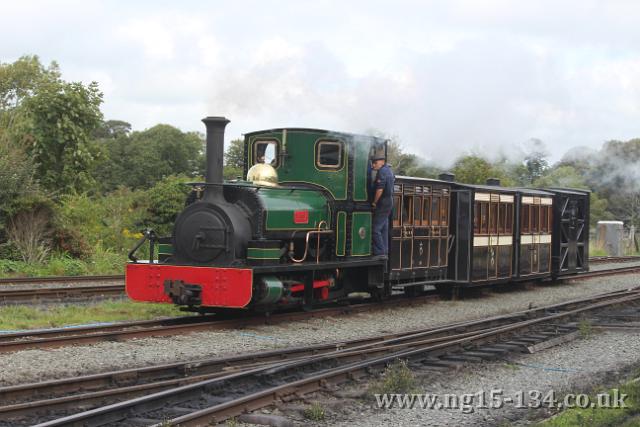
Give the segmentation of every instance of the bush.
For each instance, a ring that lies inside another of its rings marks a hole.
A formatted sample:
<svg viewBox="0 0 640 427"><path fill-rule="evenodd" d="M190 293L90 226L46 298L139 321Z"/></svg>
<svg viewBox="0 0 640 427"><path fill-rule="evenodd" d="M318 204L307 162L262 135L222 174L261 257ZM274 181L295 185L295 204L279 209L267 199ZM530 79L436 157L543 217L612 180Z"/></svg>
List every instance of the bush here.
<svg viewBox="0 0 640 427"><path fill-rule="evenodd" d="M62 200L58 210L57 220L58 226L58 249L73 256L91 257L99 245L119 253L125 253L135 244L136 236L131 234L130 229L135 229L137 224L141 222L145 212L139 201L144 200L144 194L122 188L102 197L91 197L86 194L65 196Z"/></svg>
<svg viewBox="0 0 640 427"><path fill-rule="evenodd" d="M191 186L184 185L194 179L182 176L171 176L159 182L152 188L146 192L148 206L143 226L154 229L159 236L166 236L171 234L177 215L181 212L184 207L186 198L191 190Z"/></svg>
<svg viewBox="0 0 640 427"><path fill-rule="evenodd" d="M51 220L51 213L48 208L41 206L32 210L23 210L14 215L10 220L7 229L7 235L9 239L19 251L23 261L29 263L40 263L45 260L50 250Z"/></svg>
<svg viewBox="0 0 640 427"><path fill-rule="evenodd" d="M372 394L399 393L410 393L415 391L417 386L413 372L409 368L405 360L397 360L386 368L382 379L371 387Z"/></svg>
<svg viewBox="0 0 640 427"><path fill-rule="evenodd" d="M47 264L43 266L42 271L43 275L50 276L74 276L85 275L88 273L86 265L82 260L72 258L65 254L59 255L59 254L52 257Z"/></svg>
<svg viewBox="0 0 640 427"><path fill-rule="evenodd" d="M113 274L123 274L125 265L127 261L125 256L110 249L103 248L99 243L94 249L94 252L91 258L88 262L87 269L90 274L98 275Z"/></svg>
<svg viewBox="0 0 640 427"><path fill-rule="evenodd" d="M18 261L22 259L20 251L16 245L12 242L7 242L0 245L0 261L5 260L14 261Z"/></svg>
<svg viewBox="0 0 640 427"><path fill-rule="evenodd" d="M0 274L4 276L8 275L11 273L15 273L20 271L23 263L15 260L4 259L0 259Z"/></svg>

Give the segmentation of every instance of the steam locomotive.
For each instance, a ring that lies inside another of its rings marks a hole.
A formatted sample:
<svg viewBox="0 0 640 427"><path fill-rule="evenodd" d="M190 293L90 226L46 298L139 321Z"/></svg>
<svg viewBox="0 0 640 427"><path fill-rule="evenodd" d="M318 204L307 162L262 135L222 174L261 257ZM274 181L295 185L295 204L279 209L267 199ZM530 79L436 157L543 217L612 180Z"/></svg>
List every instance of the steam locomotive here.
<svg viewBox="0 0 640 427"><path fill-rule="evenodd" d="M370 159L387 155L387 141L376 137L306 128L280 128L247 133L244 140L245 179L223 181L224 130L229 121L221 116L202 119L206 127L206 182L194 183L183 211L177 216L172 236L159 236L149 230L132 251L126 269L126 292L132 300L178 304L187 310L203 312L236 309L271 311L287 307L306 308L347 299L354 293L367 293L380 300L399 290L410 296L432 285L442 291L516 281L547 280L588 270L589 192L557 188L543 189L505 188L496 180L489 180L485 186L456 183L452 174L441 174L438 180L397 176L394 188L394 205L388 237L391 250L388 257L371 255L372 213L370 187L372 175ZM139 261L134 254L143 244L149 243L149 260Z"/></svg>

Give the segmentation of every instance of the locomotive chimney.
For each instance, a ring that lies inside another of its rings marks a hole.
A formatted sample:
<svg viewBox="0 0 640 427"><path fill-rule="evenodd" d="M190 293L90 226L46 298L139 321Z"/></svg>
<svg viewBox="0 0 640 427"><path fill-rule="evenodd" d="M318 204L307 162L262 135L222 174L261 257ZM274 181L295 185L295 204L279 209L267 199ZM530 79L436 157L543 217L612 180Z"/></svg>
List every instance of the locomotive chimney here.
<svg viewBox="0 0 640 427"><path fill-rule="evenodd" d="M496 178L488 178L486 181L486 185L491 186L497 186L499 187L501 183L500 179Z"/></svg>
<svg viewBox="0 0 640 427"><path fill-rule="evenodd" d="M224 131L226 126L230 121L224 117L207 117L202 120L206 127L206 184L208 184L206 193L213 195L217 195L222 193L223 174L224 144Z"/></svg>

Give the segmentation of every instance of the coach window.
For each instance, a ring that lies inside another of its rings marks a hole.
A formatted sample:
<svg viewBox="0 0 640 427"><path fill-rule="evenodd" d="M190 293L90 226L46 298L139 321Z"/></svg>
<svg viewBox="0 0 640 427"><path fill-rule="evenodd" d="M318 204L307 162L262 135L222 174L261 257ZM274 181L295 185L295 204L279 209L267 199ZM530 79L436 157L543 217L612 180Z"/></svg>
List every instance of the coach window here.
<svg viewBox="0 0 640 427"><path fill-rule="evenodd" d="M316 147L316 167L323 169L339 169L342 167L343 149L343 144L338 141L320 141Z"/></svg>
<svg viewBox="0 0 640 427"><path fill-rule="evenodd" d="M278 167L278 142L274 140L269 140L265 141L256 141L254 144L254 164L259 163L269 164L274 167Z"/></svg>
<svg viewBox="0 0 640 427"><path fill-rule="evenodd" d="M430 217L431 197L429 196L425 196L423 202L423 218L422 225L425 226L430 226Z"/></svg>
<svg viewBox="0 0 640 427"><path fill-rule="evenodd" d="M446 226L448 225L449 205L449 197L442 197L441 202L441 220L440 225L442 226Z"/></svg>
<svg viewBox="0 0 640 427"><path fill-rule="evenodd" d="M402 213L402 225L408 225L412 224L413 220L413 196L404 196L403 200Z"/></svg>
<svg viewBox="0 0 640 427"><path fill-rule="evenodd" d="M480 229L481 234L488 234L489 214L489 203L487 202L481 202L481 220L480 224L481 230Z"/></svg>
<svg viewBox="0 0 640 427"><path fill-rule="evenodd" d="M477 235L480 233L480 223L479 219L480 215L480 203L476 201L475 203L474 201L473 220L473 224L474 234Z"/></svg>
<svg viewBox="0 0 640 427"><path fill-rule="evenodd" d="M506 213L505 222L505 230L507 234L512 234L513 230L513 204L509 203L510 204L506 204L506 210L505 208Z"/></svg>
<svg viewBox="0 0 640 427"><path fill-rule="evenodd" d="M539 205L534 205L532 206L531 219L531 233L535 233L539 232L540 214L539 215L540 212Z"/></svg>
<svg viewBox="0 0 640 427"><path fill-rule="evenodd" d="M498 209L498 233L500 234L504 234L505 232L506 218L506 204L504 203L500 203Z"/></svg>
<svg viewBox="0 0 640 427"><path fill-rule="evenodd" d="M436 226L440 225L439 216L440 218L440 198L437 194L432 196L431 211L431 226Z"/></svg>
<svg viewBox="0 0 640 427"><path fill-rule="evenodd" d="M540 209L541 214L540 217L541 217L540 224L540 231L544 233L548 232L548 213L547 206L541 206Z"/></svg>
<svg viewBox="0 0 640 427"><path fill-rule="evenodd" d="M399 227L400 225L401 200L401 198L399 195L395 195L394 198L393 219L393 227Z"/></svg>
<svg viewBox="0 0 640 427"><path fill-rule="evenodd" d="M496 234L497 232L497 224L498 220L497 213L497 203L493 202L492 201L489 205L489 234Z"/></svg>
<svg viewBox="0 0 640 427"><path fill-rule="evenodd" d="M530 210L531 206L529 205L522 205L522 212L521 229L522 233L529 233L530 231Z"/></svg>
<svg viewBox="0 0 640 427"><path fill-rule="evenodd" d="M417 196L413 198L414 202L414 225L419 226L421 225L422 219L421 214L422 216L422 197L417 197Z"/></svg>

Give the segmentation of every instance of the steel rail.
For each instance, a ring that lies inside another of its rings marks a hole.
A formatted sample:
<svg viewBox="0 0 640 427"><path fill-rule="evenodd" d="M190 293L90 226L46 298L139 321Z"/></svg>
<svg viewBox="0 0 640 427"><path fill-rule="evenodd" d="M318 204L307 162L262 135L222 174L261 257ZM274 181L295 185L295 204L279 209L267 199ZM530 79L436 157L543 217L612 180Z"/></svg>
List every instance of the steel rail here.
<svg viewBox="0 0 640 427"><path fill-rule="evenodd" d="M407 359L427 353L434 355L443 354L467 344L478 342L514 332L520 329L555 320L568 317L615 304L623 304L633 300L640 299L640 292L636 291L633 295L606 302L600 302L589 306L576 309L563 313L552 314L544 318L534 319L503 327L496 330L483 332L469 337L456 338L450 341L433 344L427 342L427 346L392 352L391 354L375 357L369 360L354 363L350 365L333 368L307 378L300 379L292 383L279 385L208 408L168 420L169 425L193 426L198 425L204 425L213 421L219 422L231 416L239 415L248 410L254 410L263 407L288 395L294 394L298 396L326 387L328 381L345 381L351 378L358 372L364 375L370 369L375 366L385 365L397 359ZM154 427L160 427L162 424L154 424ZM281 368L270 373L277 373Z"/></svg>
<svg viewBox="0 0 640 427"><path fill-rule="evenodd" d="M436 355L442 349L449 351L454 347L483 340L491 341L506 335L558 319L573 316L587 311L640 299L640 292L636 291L616 292L522 312L511 315L514 319L525 318L514 323L472 331L463 332L436 337L424 338L435 331L423 331L379 342L370 343L346 349L342 349L319 356L308 356L297 360L272 364L266 367L253 369L207 380L202 382L183 386L168 392L166 391L97 409L46 423L41 425L65 425L69 422L78 423L88 422L92 425L99 425L104 421L115 421L132 407L141 404L147 407L157 407L157 401L165 398L176 399L174 394L188 394L199 387L211 387L222 382L250 376L259 372L262 377L278 375L286 370L297 370L310 364L327 363L334 363L339 359L349 362L356 361L354 366L359 367L363 362L368 366L399 357L408 357L426 351ZM201 415L206 416L209 422L216 413L215 420L221 421L220 414L228 415L229 407L237 408L230 401L212 408L197 412L198 415L189 415L171 420L172 425L199 425ZM253 397L263 398L274 393L279 394L282 386L277 386L275 391L270 389L259 393ZM244 397L235 402L242 407L241 413L247 408L254 408ZM577 304L581 301L586 304L590 301L599 301L583 307L571 309L571 305ZM536 319L526 319L534 311L547 314ZM345 367L330 368L329 373L342 373ZM560 313L552 312L563 306L570 309ZM497 316L489 319L507 318L511 316ZM460 329L460 323L449 327ZM112 409L121 415L113 415ZM487 319L478 321L478 325ZM362 362L362 358L371 360Z"/></svg>
<svg viewBox="0 0 640 427"><path fill-rule="evenodd" d="M439 298L435 293L416 298L410 299L401 297L393 298L382 302L335 306L306 312L301 311L276 313L268 316L258 313L237 312L227 316L194 316L131 322L124 322L106 325L96 325L23 331L0 334L0 353L31 349L52 348L75 344L89 344L104 341L115 341L136 338L168 336L193 332L226 329L268 324L272 324L338 315L367 312L390 307L420 305Z"/></svg>
<svg viewBox="0 0 640 427"><path fill-rule="evenodd" d="M26 283L30 284L47 283L55 283L66 282L70 283L87 282L114 281L119 280L121 281L125 279L125 275L84 275L82 276L54 276L32 277L20 277L0 278L0 284L22 284Z"/></svg>
<svg viewBox="0 0 640 427"><path fill-rule="evenodd" d="M177 318L169 319L119 323L111 325L99 325L50 329L0 334L0 353L38 348L51 348L75 344L90 344L107 340L125 340L133 338L168 336L180 333L242 327L270 323L280 323L286 321L296 321L315 317L364 312L391 306L395 307L418 304L435 299L435 294L419 298L409 299L400 297L376 303L367 303L317 309L307 312L278 313L266 318L258 314L236 313L236 317L243 314L242 318L225 318L220 316ZM606 270L582 273L575 275L561 277L560 280L575 280L619 274L640 272L640 265Z"/></svg>
<svg viewBox="0 0 640 427"><path fill-rule="evenodd" d="M0 303L30 303L39 302L44 303L61 301L65 302L74 301L80 298L84 299L95 298L119 296L124 296L124 285L116 285L78 286L37 288L33 289L9 289L0 287Z"/></svg>
<svg viewBox="0 0 640 427"><path fill-rule="evenodd" d="M72 378L0 388L0 401L10 403L0 407L0 417L14 417L28 414L35 408L42 410L64 409L90 406L108 399L125 399L222 375L235 370L287 360L300 360L305 357L338 350L363 350L382 343L388 345L393 342L401 343L409 339L414 340L421 336L430 338L433 342L442 341L460 335L460 330L473 331L482 328L496 327L506 322L542 315L550 310L566 309L586 302L584 298L541 308L536 308L514 313L475 320L465 321L429 328L318 345L292 348L237 356L193 361L117 371ZM618 297L627 291L617 291L586 300L591 301Z"/></svg>
<svg viewBox="0 0 640 427"><path fill-rule="evenodd" d="M589 263L614 263L629 262L640 261L640 256L629 255L627 256L607 256L589 257Z"/></svg>

